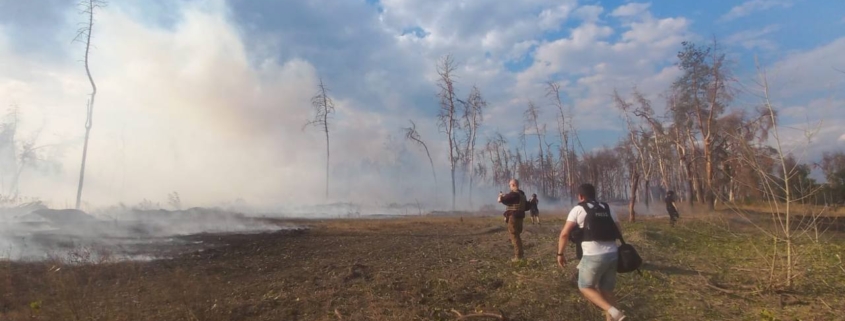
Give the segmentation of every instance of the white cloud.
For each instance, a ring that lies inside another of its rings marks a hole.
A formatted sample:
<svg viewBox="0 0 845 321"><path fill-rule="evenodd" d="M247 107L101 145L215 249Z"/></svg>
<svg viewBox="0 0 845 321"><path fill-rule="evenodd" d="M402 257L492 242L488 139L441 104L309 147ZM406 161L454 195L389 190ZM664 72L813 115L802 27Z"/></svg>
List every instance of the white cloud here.
<svg viewBox="0 0 845 321"><path fill-rule="evenodd" d="M540 20L539 23L540 27L544 30L555 30L559 29L561 24L567 19L574 8L574 4L563 4L553 8L545 9L541 12L539 16Z"/></svg>
<svg viewBox="0 0 845 321"><path fill-rule="evenodd" d="M747 16L755 12L768 10L777 7L784 8L788 8L792 6L792 1L786 0L750 0L732 8L729 12L723 15L719 20L724 21L728 21Z"/></svg>
<svg viewBox="0 0 845 321"><path fill-rule="evenodd" d="M506 2L483 0L476 0L457 2L386 0L380 3L384 10L381 17L385 27L395 32L410 26L418 26L432 33L422 42L430 51L441 52L447 49L465 50L469 49L487 51L496 56L510 49L510 44L532 39L543 30L556 29L576 6L576 0L555 1L547 0L535 0L524 2Z"/></svg>
<svg viewBox="0 0 845 321"><path fill-rule="evenodd" d="M648 13L651 3L629 3L619 7L612 11L610 15L616 17L627 17L638 16L644 13Z"/></svg>
<svg viewBox="0 0 845 321"><path fill-rule="evenodd" d="M801 95L796 99L789 99L801 101L801 103L794 105L784 104L775 91L775 97L772 97L773 105L778 112L779 128L784 150L807 162L817 161L821 156L825 152L845 147L845 143L838 139L845 134L845 101L840 97L813 98L818 94ZM762 96L761 88L751 88L749 89L758 90ZM775 142L773 136L770 142L774 146Z"/></svg>
<svg viewBox="0 0 845 321"><path fill-rule="evenodd" d="M845 49L845 36L831 42L809 50L792 53L783 59L773 64L769 69L769 79L773 93L784 98L810 94L817 94L828 95L832 93L841 92L845 83L845 77L834 68L845 65L845 56L841 54Z"/></svg>
<svg viewBox="0 0 845 321"><path fill-rule="evenodd" d="M607 116L617 114L608 97L615 88L625 92L636 85L648 95L654 97L668 87L678 73L674 66L665 66L673 59L680 44L687 37L689 22L683 18L671 18L657 19L646 13L642 13L627 23L619 41L610 41L610 36L617 32L608 26L586 22L573 30L569 37L543 43L536 49L533 65L517 76L516 92L535 94L522 94L532 97L541 95L542 89L539 84L553 76L559 75L575 81L563 89L575 105L579 122L588 123L595 128L608 129L618 128L615 117Z"/></svg>
<svg viewBox="0 0 845 321"><path fill-rule="evenodd" d="M575 10L574 15L583 21L589 23L593 23L599 21L600 19L599 17L604 10L604 8L600 6L594 5L584 5Z"/></svg>
<svg viewBox="0 0 845 321"><path fill-rule="evenodd" d="M761 29L747 30L738 32L729 36L725 39L725 43L739 45L747 49L760 48L766 50L773 50L777 48L777 44L773 41L768 39L764 39L764 37L781 29L779 25L769 25Z"/></svg>

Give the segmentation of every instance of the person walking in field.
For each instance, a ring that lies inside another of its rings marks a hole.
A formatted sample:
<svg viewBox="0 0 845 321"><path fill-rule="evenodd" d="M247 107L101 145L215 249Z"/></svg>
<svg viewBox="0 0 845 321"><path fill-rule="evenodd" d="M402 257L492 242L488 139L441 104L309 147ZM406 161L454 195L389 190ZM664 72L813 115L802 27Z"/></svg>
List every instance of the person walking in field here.
<svg viewBox="0 0 845 321"><path fill-rule="evenodd" d="M537 197L537 194L532 194L532 197L530 201L529 199L529 206L532 223L533 224L540 224L540 222L538 206L539 201Z"/></svg>
<svg viewBox="0 0 845 321"><path fill-rule="evenodd" d="M506 194L499 193L498 201L506 206L506 210L504 213L505 221L508 225L509 236L514 248L514 261L522 260L524 256L521 234L523 229L523 221L525 217L525 212L528 208L528 201L523 191L519 189L519 181L512 178L509 182L510 193Z"/></svg>
<svg viewBox="0 0 845 321"><path fill-rule="evenodd" d="M621 228L617 216L612 213L608 204L596 201L596 194L595 187L590 184L582 184L578 189L579 202L570 212L560 234L557 255L557 261L560 267L564 268L568 262L564 256L564 250L574 229L579 226L583 233L582 247L583 255L578 265L578 287L583 296L591 302L606 312L606 321L618 321L627 319L621 310L616 308L616 299L614 293L616 282L618 255L618 247L616 240L620 238Z"/></svg>
<svg viewBox="0 0 845 321"><path fill-rule="evenodd" d="M679 214L675 205L676 200L674 191L668 191L665 200L667 211L669 215L670 219L670 225L674 227L676 222L679 217Z"/></svg>

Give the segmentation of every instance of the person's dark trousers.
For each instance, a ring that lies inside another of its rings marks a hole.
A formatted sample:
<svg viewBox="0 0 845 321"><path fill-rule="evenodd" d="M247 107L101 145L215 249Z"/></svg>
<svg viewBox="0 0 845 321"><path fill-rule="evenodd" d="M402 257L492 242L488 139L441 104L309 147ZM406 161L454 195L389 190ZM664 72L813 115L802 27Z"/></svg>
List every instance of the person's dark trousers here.
<svg viewBox="0 0 845 321"><path fill-rule="evenodd" d="M668 211L670 218L670 225L674 226L679 217L679 214L677 210L675 209L668 209Z"/></svg>

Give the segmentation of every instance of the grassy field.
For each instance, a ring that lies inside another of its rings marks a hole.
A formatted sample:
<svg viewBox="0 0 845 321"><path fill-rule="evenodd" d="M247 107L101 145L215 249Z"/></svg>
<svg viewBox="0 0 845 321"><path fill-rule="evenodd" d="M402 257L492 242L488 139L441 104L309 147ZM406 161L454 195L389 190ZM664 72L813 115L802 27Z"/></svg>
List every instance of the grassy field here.
<svg viewBox="0 0 845 321"><path fill-rule="evenodd" d="M526 220L526 261L511 263L512 250L501 217L416 217L396 219L300 221L310 227L308 231L244 235L202 235L195 238L226 245L161 261L69 265L61 260L37 263L1 262L0 267L0 320L458 320L453 310L464 314L484 312L503 314L511 320L604 320L600 312L587 303L567 280L574 273L575 262L564 270L554 263L557 240L564 213L545 215L543 225L533 226ZM646 261L641 273L620 274L617 291L621 307L632 320L845 320L845 233L829 228L818 241L809 234L802 234L795 249L797 272L792 289L786 289L772 281L770 254L774 243L756 228L726 212L683 218L675 228L668 226L668 219L646 219L623 225L626 240L635 245ZM775 281L784 279L780 273L774 274ZM84 254L74 259L85 263Z"/></svg>

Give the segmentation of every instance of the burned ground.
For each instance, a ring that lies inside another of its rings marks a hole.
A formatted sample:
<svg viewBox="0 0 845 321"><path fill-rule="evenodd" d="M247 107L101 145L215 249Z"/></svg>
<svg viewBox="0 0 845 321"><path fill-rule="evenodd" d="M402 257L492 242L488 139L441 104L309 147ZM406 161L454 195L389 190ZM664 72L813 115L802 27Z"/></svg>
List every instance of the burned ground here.
<svg viewBox="0 0 845 321"><path fill-rule="evenodd" d="M165 261L85 264L85 251L77 252L77 266L58 261L34 263L4 262L0 267L2 280L0 310L3 320L457 320L454 310L466 314L480 312L503 313L512 320L602 320L600 312L588 305L567 281L574 269L574 264L563 270L555 265L556 244L563 214L547 215L542 226L525 225L526 262L509 263L512 252L501 217L422 217L376 220L309 220L287 221L283 224L307 225L310 229L252 234L203 234L188 236L184 240L212 245L204 249L190 251ZM640 274L620 274L618 292L622 307L633 320L838 320L834 311L845 311L845 272L841 263L845 241L838 232L828 232L820 244L808 240L797 247L803 268L792 290L768 289L768 267L757 251L765 251L769 241L744 225L710 218L683 218L678 227L670 228L665 220L645 220L624 225L627 240L637 246L647 263Z"/></svg>

